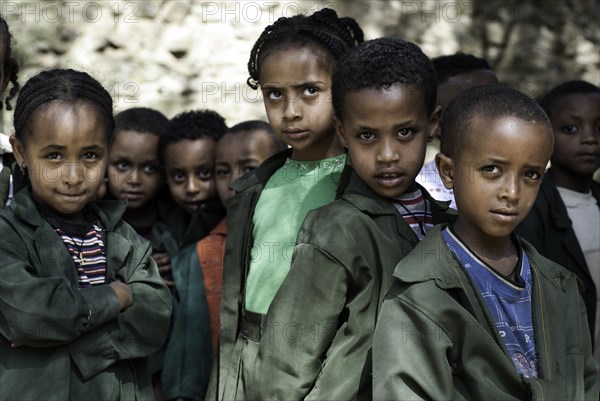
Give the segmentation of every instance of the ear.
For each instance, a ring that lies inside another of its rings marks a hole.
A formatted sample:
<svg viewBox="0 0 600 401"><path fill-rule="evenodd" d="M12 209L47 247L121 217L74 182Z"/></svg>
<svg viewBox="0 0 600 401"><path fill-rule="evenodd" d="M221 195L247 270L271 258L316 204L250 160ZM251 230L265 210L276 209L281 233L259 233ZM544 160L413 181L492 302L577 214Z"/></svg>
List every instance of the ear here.
<svg viewBox="0 0 600 401"><path fill-rule="evenodd" d="M337 134L339 140L344 147L347 148L346 140L344 131L343 124L340 119L336 116L334 115L333 119L334 123L334 126L336 130L336 134Z"/></svg>
<svg viewBox="0 0 600 401"><path fill-rule="evenodd" d="M440 177L446 189L452 189L454 186L454 181L456 176L455 165L454 161L450 157L440 152L435 155L435 163Z"/></svg>
<svg viewBox="0 0 600 401"><path fill-rule="evenodd" d="M437 105L434 110L431 114L429 118L429 131L427 134L427 142L431 142L435 138L440 136L441 127L441 123L442 107L439 105Z"/></svg>
<svg viewBox="0 0 600 401"><path fill-rule="evenodd" d="M24 165L25 163L25 148L22 142L15 135L11 135L9 139L13 152L14 155L18 165L22 168L26 167L28 167Z"/></svg>

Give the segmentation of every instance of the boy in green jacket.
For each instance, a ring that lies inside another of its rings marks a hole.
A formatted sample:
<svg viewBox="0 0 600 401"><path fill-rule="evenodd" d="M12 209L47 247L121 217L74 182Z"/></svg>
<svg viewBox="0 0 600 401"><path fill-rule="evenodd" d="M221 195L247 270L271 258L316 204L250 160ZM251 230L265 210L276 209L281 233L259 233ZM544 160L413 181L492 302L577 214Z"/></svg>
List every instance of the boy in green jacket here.
<svg viewBox="0 0 600 401"><path fill-rule="evenodd" d="M447 204L436 201L414 181L424 161L427 142L431 140L439 126L440 108L436 106L436 76L432 63L417 45L400 40L378 39L359 45L340 60L333 74L333 101L337 134L347 150L352 168L346 170L344 191L336 201L309 213L300 230L292 258L291 268L268 311L260 344L251 399L320 400L371 399L371 359L372 335L381 303L392 282L392 273L395 266L435 224L453 221Z"/></svg>
<svg viewBox="0 0 600 401"><path fill-rule="evenodd" d="M552 130L547 116L533 100L517 91L502 86L475 87L458 95L444 112L441 151L436 157L437 168L446 187L453 188L459 214L454 225L436 228L396 267L394 284L383 303L374 336L373 377L375 399L530 400L598 400L600 376L592 356L586 312L575 275L540 255L530 244L516 236L513 231L528 213L534 202L552 150Z"/></svg>

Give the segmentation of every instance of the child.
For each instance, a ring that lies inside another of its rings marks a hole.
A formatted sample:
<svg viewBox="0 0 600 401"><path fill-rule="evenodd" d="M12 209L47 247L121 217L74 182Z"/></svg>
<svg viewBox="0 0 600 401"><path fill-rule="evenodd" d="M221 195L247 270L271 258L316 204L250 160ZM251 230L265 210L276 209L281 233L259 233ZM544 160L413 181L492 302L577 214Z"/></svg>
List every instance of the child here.
<svg viewBox="0 0 600 401"><path fill-rule="evenodd" d="M381 302L391 283L393 270L399 260L411 250L434 224L452 221L447 205L435 201L414 180L423 163L427 144L438 128L440 111L436 104L436 75L430 60L416 45L401 40L379 39L360 44L339 61L333 76L333 100L337 133L348 152L353 171L340 199L309 214L301 228L295 247L290 271L277 293L264 321L265 333L259 347L256 394L252 399L319 400L371 399L371 338Z"/></svg>
<svg viewBox="0 0 600 401"><path fill-rule="evenodd" d="M173 199L179 207L179 215L174 214L170 219L173 225L172 229L176 236L181 247L194 243L204 237L224 217L225 211L217 197L214 176L214 151L216 143L227 129L224 119L217 112L207 110L185 112L177 115L170 122L166 134L160 138L159 147L159 156L163 163L170 192Z"/></svg>
<svg viewBox="0 0 600 401"><path fill-rule="evenodd" d="M186 398L204 400L211 363L211 354L216 354L218 347L220 306L227 221L223 219L208 235L197 243L184 248L173 261L177 289L181 300L175 315L173 332L167 349L166 368L163 374L163 380L166 399ZM215 161L216 165L215 171L217 191L223 204L235 194L228 186L231 182L255 169L271 155L286 148L286 144L279 139L269 125L262 121L247 121L230 128L217 144Z"/></svg>
<svg viewBox="0 0 600 401"><path fill-rule="evenodd" d="M593 359L585 309L580 297L576 277L558 265L544 258L529 244L513 234L513 230L527 214L534 201L552 151L551 125L542 109L526 95L502 86L469 88L452 101L444 114L440 152L436 157L437 166L446 188L453 188L458 208L458 217L454 225L434 228L396 268L394 284L383 303L374 335L373 368L374 399L513 400L598 400L600 377Z"/></svg>
<svg viewBox="0 0 600 401"><path fill-rule="evenodd" d="M127 200L127 209L122 217L143 238L151 242L152 256L166 285L170 287L174 286L171 270L171 258L175 256L179 250L176 239L171 233L166 205L159 204L159 191L166 190L164 173L160 165L158 155L159 138L165 134L169 121L161 112L147 108L132 108L119 113L115 117L115 135L110 147L108 166L108 190L110 197L114 199ZM156 394L160 394L160 372L162 368L164 356L164 348L148 358L148 366Z"/></svg>
<svg viewBox="0 0 600 401"><path fill-rule="evenodd" d="M152 400L153 396L145 365L146 357L158 349L165 340L169 324L171 303L168 289L162 282L150 254L150 248L121 218L126 204L119 202L91 203L104 176L114 123L111 97L99 83L87 74L71 70L52 70L37 74L26 83L18 98L14 117L15 135L10 139L18 163L29 175L31 186L17 193L11 205L0 213L0 250L2 257L0 270L0 399L5 400L80 400L89 398L119 400Z"/></svg>
<svg viewBox="0 0 600 401"><path fill-rule="evenodd" d="M555 87L542 99L541 104L549 117L552 124L555 144L554 152L551 158L552 167L543 179L540 191L531 212L518 228L519 234L532 243L541 254L576 274L583 282L584 289L582 295L585 302L596 362L600 365L600 184L591 178L600 165L600 88L589 83L581 81L569 81Z"/></svg>
<svg viewBox="0 0 600 401"><path fill-rule="evenodd" d="M432 59L436 71L438 82L438 103L442 108L442 117L444 110L455 96L466 89L477 86L498 84L498 81L490 65L485 59L476 57L472 55L459 52L452 55L443 56ZM441 181L435 165L435 160L427 157L430 149L440 148L430 145L425 159L430 161L425 164L416 179L436 200L449 201L452 208L456 208L452 190L446 189Z"/></svg>
<svg viewBox="0 0 600 401"><path fill-rule="evenodd" d="M253 372L257 335L256 329L290 267L290 255L300 226L308 211L333 201L345 159L344 149L335 136L330 88L332 69L341 55L363 40L363 35L355 20L348 18L339 18L333 10L326 8L309 16L282 17L266 28L253 47L248 65L250 74L248 82L252 87L261 89L269 122L274 130L291 148L268 159L257 169L246 175L231 185L237 194L228 201L228 238L224 266L220 341L217 362L213 366L207 399L230 400L245 398L246 380Z"/></svg>
<svg viewBox="0 0 600 401"><path fill-rule="evenodd" d="M6 101L7 110L11 110L10 100L16 95L19 89L19 85L17 81L17 77L19 66L12 54L11 43L11 35L6 21L0 16L0 112L2 111L4 103L4 92L10 83L12 86ZM13 186L11 172L11 166L14 161L14 157L8 136L4 134L0 131L0 209L4 208L10 201L13 196ZM2 119L0 115L0 123Z"/></svg>

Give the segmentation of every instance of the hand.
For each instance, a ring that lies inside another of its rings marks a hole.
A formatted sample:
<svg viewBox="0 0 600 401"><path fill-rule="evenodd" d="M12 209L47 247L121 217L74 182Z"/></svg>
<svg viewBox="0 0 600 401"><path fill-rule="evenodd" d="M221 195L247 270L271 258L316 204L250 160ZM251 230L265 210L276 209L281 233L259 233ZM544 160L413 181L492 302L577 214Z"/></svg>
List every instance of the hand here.
<svg viewBox="0 0 600 401"><path fill-rule="evenodd" d="M122 312L132 305L133 301L133 297L131 289L125 284L119 281L113 281L109 285L115 292L119 300L120 306L120 311Z"/></svg>
<svg viewBox="0 0 600 401"><path fill-rule="evenodd" d="M168 287L173 287L176 285L172 279L170 260L169 254L165 253L157 252L152 254L152 257L156 263L158 267L159 274L160 274L163 281Z"/></svg>

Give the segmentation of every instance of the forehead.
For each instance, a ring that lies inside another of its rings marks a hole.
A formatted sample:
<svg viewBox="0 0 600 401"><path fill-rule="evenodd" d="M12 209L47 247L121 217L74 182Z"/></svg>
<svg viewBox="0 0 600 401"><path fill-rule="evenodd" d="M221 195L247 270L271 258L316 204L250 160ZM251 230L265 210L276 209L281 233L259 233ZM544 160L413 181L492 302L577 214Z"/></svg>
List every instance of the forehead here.
<svg viewBox="0 0 600 401"><path fill-rule="evenodd" d="M293 47L291 48L283 48L278 50L274 50L266 56L261 65L259 80L262 86L274 86L281 87L304 82L311 82L316 81L329 82L331 78L329 69L325 68L322 64L321 58L316 55L314 51L307 47L298 48Z"/></svg>
<svg viewBox="0 0 600 401"><path fill-rule="evenodd" d="M131 130L117 130L115 137L111 146L111 153L124 153L131 157L140 155L144 155L147 157L157 157L158 153L159 136L153 134Z"/></svg>
<svg viewBox="0 0 600 401"><path fill-rule="evenodd" d="M375 123L383 116L404 119L411 117L416 120L426 117L426 108L423 90L416 85L406 84L400 84L385 88L378 89L370 88L362 89L346 93L344 97L344 121L359 125L368 122Z"/></svg>
<svg viewBox="0 0 600 401"><path fill-rule="evenodd" d="M85 102L80 102L73 104L69 104L61 102L50 102L34 112L31 116L30 125L26 135L26 142L34 142L38 144L53 144L67 147L72 146L87 146L91 144L100 144L105 145L108 139L107 130L100 114L93 106Z"/></svg>
<svg viewBox="0 0 600 401"><path fill-rule="evenodd" d="M243 158L271 151L273 145L271 137L267 131L260 129L258 130L243 131L234 133L229 133L223 136L216 146L216 156L217 160L222 159L236 159Z"/></svg>
<svg viewBox="0 0 600 401"><path fill-rule="evenodd" d="M215 141L211 138L208 137L192 140L185 139L177 142L168 144L165 150L165 163L170 167L185 168L199 166L214 160Z"/></svg>
<svg viewBox="0 0 600 401"><path fill-rule="evenodd" d="M600 93L571 93L555 100L550 107L550 118L554 117L555 115L567 113L577 115L589 112L596 116L600 115Z"/></svg>
<svg viewBox="0 0 600 401"><path fill-rule="evenodd" d="M537 162L542 163L548 163L543 159L549 159L551 154L553 141L551 129L546 124L535 122L528 122L516 117L487 118L477 115L465 128L459 154L467 154L472 158L480 160L488 158L497 157L513 160L520 164Z"/></svg>

